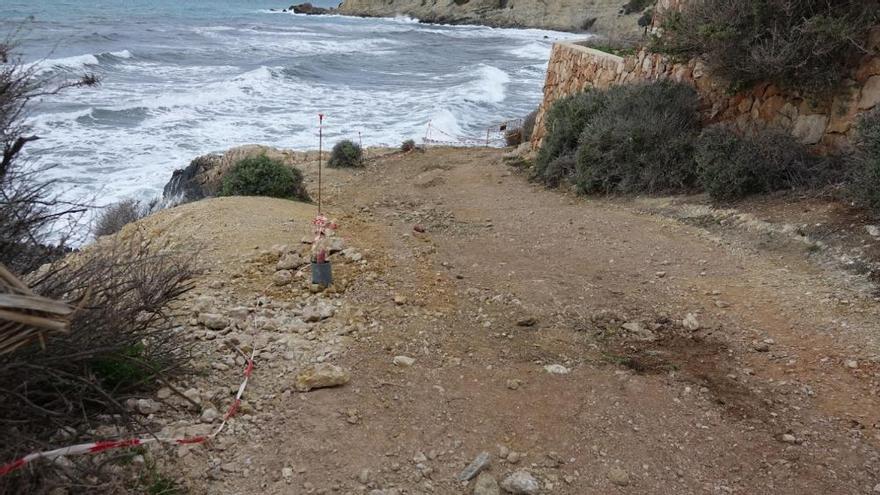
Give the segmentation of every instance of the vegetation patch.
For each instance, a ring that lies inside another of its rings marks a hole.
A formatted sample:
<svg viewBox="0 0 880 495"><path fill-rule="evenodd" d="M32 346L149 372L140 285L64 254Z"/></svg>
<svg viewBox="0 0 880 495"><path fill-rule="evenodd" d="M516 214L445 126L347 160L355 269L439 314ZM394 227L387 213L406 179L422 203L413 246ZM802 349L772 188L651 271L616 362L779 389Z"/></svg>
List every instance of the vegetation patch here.
<svg viewBox="0 0 880 495"><path fill-rule="evenodd" d="M264 196L305 201L311 200L304 186L302 173L298 169L287 166L281 162L270 158L264 155L241 159L223 178L220 194L224 196Z"/></svg>
<svg viewBox="0 0 880 495"><path fill-rule="evenodd" d="M733 200L751 195L796 188L823 181L823 171L831 162L810 154L805 146L789 135L780 131L764 130L751 136L742 136L723 126L715 126L705 129L698 140L696 156L700 184L714 200Z"/></svg>
<svg viewBox="0 0 880 495"><path fill-rule="evenodd" d="M859 140L856 151L850 158L853 177L850 187L850 193L857 203L871 209L876 213L880 213L880 109L864 115L861 119L858 126Z"/></svg>
<svg viewBox="0 0 880 495"><path fill-rule="evenodd" d="M94 235L97 237L114 234L118 232L126 225L134 222L150 214L157 202L144 204L131 198L109 206L100 213L97 219L94 229Z"/></svg>
<svg viewBox="0 0 880 495"><path fill-rule="evenodd" d="M360 145L350 140L342 140L334 145L328 164L329 167L338 168L348 168L361 167L364 165L363 160L363 151Z"/></svg>
<svg viewBox="0 0 880 495"><path fill-rule="evenodd" d="M580 191L586 193L663 193L693 190L696 180L695 165L693 161L693 144L700 128L697 94L690 86L666 81L648 84L617 86L601 93L604 103L586 122L580 136L574 181Z"/></svg>
<svg viewBox="0 0 880 495"><path fill-rule="evenodd" d="M841 0L706 0L687 3L682 11L672 11L666 14L662 22L663 34L652 41L653 50L682 59L701 57L716 74L728 80L734 90L745 88L755 83L767 81L807 92L820 93L836 86L863 55L870 28L880 20L880 3L876 0L861 1Z"/></svg>

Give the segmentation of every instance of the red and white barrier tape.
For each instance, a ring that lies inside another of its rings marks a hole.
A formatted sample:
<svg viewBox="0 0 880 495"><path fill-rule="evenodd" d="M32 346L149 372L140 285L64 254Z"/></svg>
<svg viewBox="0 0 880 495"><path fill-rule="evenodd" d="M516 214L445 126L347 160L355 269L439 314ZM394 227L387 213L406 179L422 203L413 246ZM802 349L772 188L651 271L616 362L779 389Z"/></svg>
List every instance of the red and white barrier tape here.
<svg viewBox="0 0 880 495"><path fill-rule="evenodd" d="M235 398L224 416L220 425L209 435L179 438L160 438L156 436L127 439L99 441L91 443L74 445L53 450L33 453L14 461L0 466L0 476L6 475L40 459L47 459L51 460L68 456L98 453L113 449L127 448L154 443L166 443L180 445L201 444L218 436L224 429L229 419L233 417L240 406L242 397L254 369L254 360L256 349L254 348L244 370L244 378L241 383Z"/></svg>

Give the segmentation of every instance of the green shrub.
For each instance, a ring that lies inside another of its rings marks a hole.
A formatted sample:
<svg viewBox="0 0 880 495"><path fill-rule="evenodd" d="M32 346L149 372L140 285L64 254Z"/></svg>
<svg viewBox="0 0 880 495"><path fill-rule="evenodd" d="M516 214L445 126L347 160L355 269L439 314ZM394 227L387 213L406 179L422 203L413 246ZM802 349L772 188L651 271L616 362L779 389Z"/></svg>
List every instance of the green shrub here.
<svg viewBox="0 0 880 495"><path fill-rule="evenodd" d="M696 180L695 165L693 159L693 143L699 131L698 99L693 87L662 80L657 83L617 86L599 94L604 101L599 110L590 115L582 129L577 155L574 181L581 193L662 193L686 191L694 187Z"/></svg>
<svg viewBox="0 0 880 495"><path fill-rule="evenodd" d="M751 195L809 186L817 186L832 179L827 170L831 161L811 155L804 145L791 136L780 131L765 130L746 138L723 126L714 126L704 130L698 141L696 156L700 184L714 200L733 200Z"/></svg>
<svg viewBox="0 0 880 495"><path fill-rule="evenodd" d="M716 74L728 79L733 89L741 89L755 83L767 81L809 92L820 93L835 86L860 58L870 30L880 17L880 3L876 0L705 0L697 2L688 2L682 12L668 12L662 21L663 34L652 43L654 50L683 58L701 57Z"/></svg>
<svg viewBox="0 0 880 495"><path fill-rule="evenodd" d="M874 110L873 112L863 115L859 123L859 141L856 151L851 158L853 173L853 180L849 189L857 203L880 213L880 110Z"/></svg>
<svg viewBox="0 0 880 495"><path fill-rule="evenodd" d="M342 140L333 147L330 158L328 162L328 167L339 168L359 167L363 166L363 150L359 145L350 140Z"/></svg>
<svg viewBox="0 0 880 495"><path fill-rule="evenodd" d="M297 169L263 155L241 159L224 177L220 193L223 196L262 196L309 201L309 196L303 184L303 174Z"/></svg>
<svg viewBox="0 0 880 495"><path fill-rule="evenodd" d="M545 118L545 126L546 132L536 158L533 174L533 178L551 187L557 187L562 181L572 179L573 169L566 166L570 161L557 159L566 155L571 156L576 152L581 134L588 120L604 106L606 102L602 93L594 91L588 91L558 99L547 112Z"/></svg>
<svg viewBox="0 0 880 495"><path fill-rule="evenodd" d="M408 152L412 151L416 149L416 144L414 140L413 139L410 139L403 141L400 148L402 152Z"/></svg>

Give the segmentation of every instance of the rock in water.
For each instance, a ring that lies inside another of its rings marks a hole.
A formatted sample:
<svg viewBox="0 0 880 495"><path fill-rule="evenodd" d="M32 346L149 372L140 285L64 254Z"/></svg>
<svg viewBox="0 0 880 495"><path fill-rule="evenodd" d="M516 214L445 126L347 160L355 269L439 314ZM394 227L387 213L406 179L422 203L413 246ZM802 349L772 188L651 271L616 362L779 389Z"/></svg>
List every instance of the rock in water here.
<svg viewBox="0 0 880 495"><path fill-rule="evenodd" d="M536 495L539 491L540 487L539 483L528 471L522 470L518 470L502 481L501 486L504 490L515 495Z"/></svg>
<svg viewBox="0 0 880 495"><path fill-rule="evenodd" d="M500 489L498 484L494 477L488 473L483 472L478 476L473 491L473 495L500 495Z"/></svg>
<svg viewBox="0 0 880 495"><path fill-rule="evenodd" d="M301 392L307 392L314 389L340 386L350 382L350 374L346 371L339 367L328 363L321 363L309 367L298 373L295 379L295 389Z"/></svg>
<svg viewBox="0 0 880 495"><path fill-rule="evenodd" d="M458 481L468 481L472 479L489 466L490 462L490 454L487 452L481 452L458 476Z"/></svg>

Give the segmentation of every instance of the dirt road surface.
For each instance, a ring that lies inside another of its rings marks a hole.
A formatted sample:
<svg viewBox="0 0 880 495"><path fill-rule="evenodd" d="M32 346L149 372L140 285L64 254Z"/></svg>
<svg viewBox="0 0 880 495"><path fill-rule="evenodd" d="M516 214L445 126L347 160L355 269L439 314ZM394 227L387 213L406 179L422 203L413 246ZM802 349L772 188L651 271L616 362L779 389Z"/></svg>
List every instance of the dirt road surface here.
<svg viewBox="0 0 880 495"><path fill-rule="evenodd" d="M272 285L273 268L259 262L260 253L276 244L299 244L314 208L277 200L242 198L208 200L162 213L153 225L176 226L179 235L199 238L211 263L193 296L227 307L264 303L279 318L319 299L335 308L334 317L290 332L270 326L259 331L262 346L243 417L214 446L177 451L193 492L217 494L498 494L485 474L478 489L455 478L482 451L492 455L486 472L500 484L514 471L526 470L538 483L538 494L867 494L880 492L880 315L875 295L795 253L767 252L661 216L641 213L624 201L581 199L535 185L502 160L502 150L434 149L375 161L362 171L330 171L326 209L339 221L347 245L361 256L336 257L337 291L314 296L304 281L293 288ZM351 373L349 384L298 394L292 385L303 361L330 361ZM207 369L224 337L203 332ZM231 368L216 381L234 390L237 370Z"/></svg>

